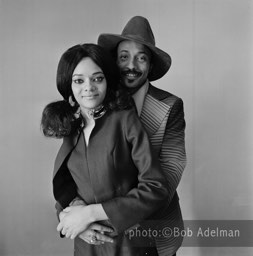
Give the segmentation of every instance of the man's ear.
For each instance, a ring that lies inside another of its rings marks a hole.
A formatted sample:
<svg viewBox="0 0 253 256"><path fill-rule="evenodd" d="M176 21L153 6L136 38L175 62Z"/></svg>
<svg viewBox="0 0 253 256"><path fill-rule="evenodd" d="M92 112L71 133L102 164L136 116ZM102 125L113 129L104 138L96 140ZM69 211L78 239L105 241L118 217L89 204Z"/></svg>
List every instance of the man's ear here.
<svg viewBox="0 0 253 256"><path fill-rule="evenodd" d="M150 74L153 68L153 63L150 63L149 72Z"/></svg>

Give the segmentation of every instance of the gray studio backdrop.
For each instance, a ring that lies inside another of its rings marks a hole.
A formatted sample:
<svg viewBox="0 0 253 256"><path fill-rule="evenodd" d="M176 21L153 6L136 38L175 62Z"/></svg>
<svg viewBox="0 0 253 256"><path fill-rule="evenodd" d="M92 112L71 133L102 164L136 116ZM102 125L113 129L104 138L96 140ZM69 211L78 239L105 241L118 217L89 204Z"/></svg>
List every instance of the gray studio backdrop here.
<svg viewBox="0 0 253 256"><path fill-rule="evenodd" d="M54 159L61 141L43 138L39 128L41 112L46 103L59 99L55 84L56 67L61 54L72 45L85 42L96 42L98 34L103 32L120 33L127 20L134 15L143 15L149 19L157 41L157 46L168 52L172 57L172 66L167 75L153 84L184 98L187 125L186 136L188 163L178 190L184 218L188 220L252 220L253 197L252 157L253 149L252 136L253 116L252 89L253 57L252 53L253 3L249 0L130 0L126 1L116 0L101 1L95 0L0 0L0 111L1 129L0 138L1 168L0 191L0 256L63 256L72 255L73 246L72 241L59 239L56 230L57 221L55 216L51 180ZM183 246L178 253L179 256L222 255L252 255L251 248L240 248L220 247L208 248Z"/></svg>

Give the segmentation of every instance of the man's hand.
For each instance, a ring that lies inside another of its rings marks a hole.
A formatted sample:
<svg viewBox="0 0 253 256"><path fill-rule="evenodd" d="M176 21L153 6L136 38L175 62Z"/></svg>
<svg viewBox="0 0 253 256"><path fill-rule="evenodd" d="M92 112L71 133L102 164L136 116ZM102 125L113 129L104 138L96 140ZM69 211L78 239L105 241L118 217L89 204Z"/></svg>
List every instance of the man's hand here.
<svg viewBox="0 0 253 256"><path fill-rule="evenodd" d="M104 244L106 242L112 243L115 241L108 235L103 234L106 232L110 233L114 230L110 228L97 223L92 223L86 230L79 235L80 238L89 244L98 245Z"/></svg>

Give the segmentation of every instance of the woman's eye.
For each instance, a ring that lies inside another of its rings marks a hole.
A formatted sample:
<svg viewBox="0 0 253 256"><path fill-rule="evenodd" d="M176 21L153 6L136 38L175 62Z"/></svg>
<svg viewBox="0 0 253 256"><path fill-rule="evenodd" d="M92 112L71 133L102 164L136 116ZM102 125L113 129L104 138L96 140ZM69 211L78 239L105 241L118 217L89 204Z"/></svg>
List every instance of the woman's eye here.
<svg viewBox="0 0 253 256"><path fill-rule="evenodd" d="M77 84L82 84L83 83L83 79L76 79L72 81Z"/></svg>
<svg viewBox="0 0 253 256"><path fill-rule="evenodd" d="M104 79L104 77L102 76L98 76L100 77L96 77L92 80L95 82L101 83Z"/></svg>

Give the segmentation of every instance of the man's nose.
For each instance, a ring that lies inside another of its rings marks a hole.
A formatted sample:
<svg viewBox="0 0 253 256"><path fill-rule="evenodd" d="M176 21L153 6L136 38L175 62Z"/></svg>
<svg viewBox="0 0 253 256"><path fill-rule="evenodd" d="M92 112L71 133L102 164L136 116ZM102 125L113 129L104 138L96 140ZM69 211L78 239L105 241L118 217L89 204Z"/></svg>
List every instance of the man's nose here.
<svg viewBox="0 0 253 256"><path fill-rule="evenodd" d="M136 62L134 58L133 58L129 59L129 60L127 64L127 66L129 69L133 69L136 68Z"/></svg>

